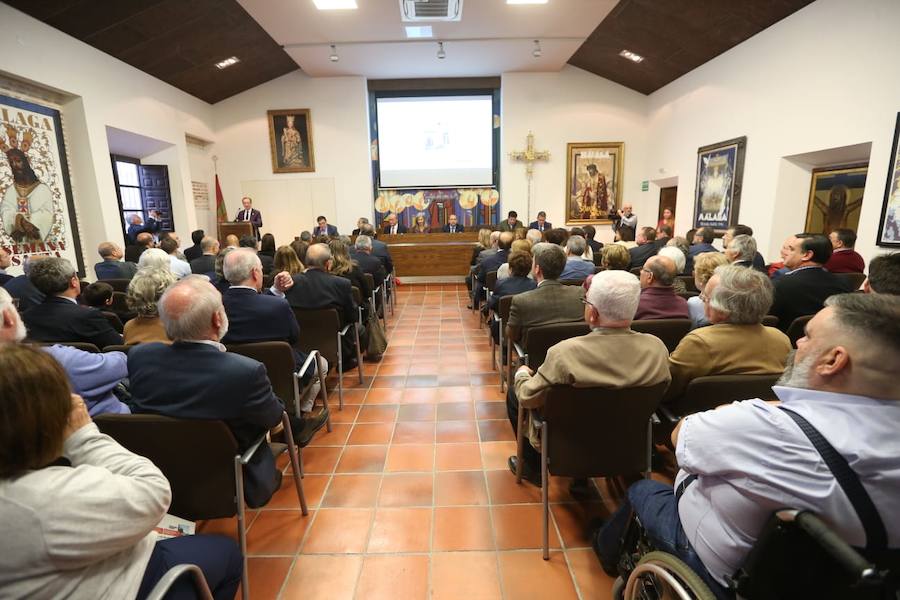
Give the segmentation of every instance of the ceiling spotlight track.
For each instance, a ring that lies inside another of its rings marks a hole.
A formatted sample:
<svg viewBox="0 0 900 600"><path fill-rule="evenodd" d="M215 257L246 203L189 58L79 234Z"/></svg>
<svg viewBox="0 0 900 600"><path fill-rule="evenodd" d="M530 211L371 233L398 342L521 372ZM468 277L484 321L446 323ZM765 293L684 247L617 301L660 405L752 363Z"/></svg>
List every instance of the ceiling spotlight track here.
<svg viewBox="0 0 900 600"><path fill-rule="evenodd" d="M443 46L443 42L438 42L438 46L437 57L439 59L443 59L446 57L446 53Z"/></svg>
<svg viewBox="0 0 900 600"><path fill-rule="evenodd" d="M336 47L333 43L330 46L331 53L328 59L332 62L337 62L339 61L339 57L336 51Z"/></svg>
<svg viewBox="0 0 900 600"><path fill-rule="evenodd" d="M532 56L535 58L540 58L542 55L542 51L540 43L540 41L536 39L532 42L534 43L534 48L532 52Z"/></svg>

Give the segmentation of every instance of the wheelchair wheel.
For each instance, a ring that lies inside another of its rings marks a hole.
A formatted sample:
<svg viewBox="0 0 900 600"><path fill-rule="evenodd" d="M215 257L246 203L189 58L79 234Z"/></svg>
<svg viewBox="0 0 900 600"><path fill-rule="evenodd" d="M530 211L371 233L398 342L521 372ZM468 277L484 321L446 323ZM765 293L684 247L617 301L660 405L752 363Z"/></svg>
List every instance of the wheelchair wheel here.
<svg viewBox="0 0 900 600"><path fill-rule="evenodd" d="M630 574L626 583L623 598L627 600L659 600L663 599L694 600L715 600L714 594L697 574L678 558L665 552L653 551L643 556Z"/></svg>

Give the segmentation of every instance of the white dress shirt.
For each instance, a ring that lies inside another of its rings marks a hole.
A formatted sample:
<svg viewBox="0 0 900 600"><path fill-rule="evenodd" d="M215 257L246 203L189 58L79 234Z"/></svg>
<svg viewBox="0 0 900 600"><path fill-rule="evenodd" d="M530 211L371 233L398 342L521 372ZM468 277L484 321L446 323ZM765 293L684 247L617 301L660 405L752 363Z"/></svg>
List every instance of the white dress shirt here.
<svg viewBox="0 0 900 600"><path fill-rule="evenodd" d="M788 507L812 510L852 546L865 547L865 534L855 510L823 460L796 423L777 406L756 399L733 403L727 408L694 414L683 420L675 452L681 469L676 479L676 488L688 474L700 475L684 492L678 506L681 523L689 541L712 576L721 584L741 566L767 519L775 510ZM900 548L900 406L900 402L775 385L773 389L784 405L807 419L849 463L875 504L887 531L889 548Z"/></svg>
<svg viewBox="0 0 900 600"><path fill-rule="evenodd" d="M179 279L183 278L192 274L189 264L179 259L174 255L170 255L170 271Z"/></svg>

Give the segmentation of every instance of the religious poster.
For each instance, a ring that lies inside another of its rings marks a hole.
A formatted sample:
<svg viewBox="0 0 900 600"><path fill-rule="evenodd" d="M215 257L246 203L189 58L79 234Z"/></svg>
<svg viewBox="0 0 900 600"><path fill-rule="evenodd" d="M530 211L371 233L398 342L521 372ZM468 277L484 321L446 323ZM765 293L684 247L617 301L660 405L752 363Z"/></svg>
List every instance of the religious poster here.
<svg viewBox="0 0 900 600"><path fill-rule="evenodd" d="M900 148L898 148L898 138L900 138L900 113L898 113L895 129L891 154L891 160L889 165L884 199L876 243L878 246L900 247Z"/></svg>
<svg viewBox="0 0 900 600"><path fill-rule="evenodd" d="M27 256L39 254L68 258L83 276L84 268L71 190L63 135L59 110L14 98L0 95L0 150L4 154L0 164L0 245L10 252L13 267L9 274L21 273L20 267Z"/></svg>
<svg viewBox="0 0 900 600"><path fill-rule="evenodd" d="M812 173L812 179L804 233L819 233L827 235L837 228L849 228L856 232L859 221L868 167L867 164L816 169Z"/></svg>
<svg viewBox="0 0 900 600"><path fill-rule="evenodd" d="M310 111L306 109L268 110L267 112L270 140L270 147L273 173L315 172Z"/></svg>
<svg viewBox="0 0 900 600"><path fill-rule="evenodd" d="M602 142L600 143L571 143L567 144L566 191L566 225L608 223L611 216L622 206L621 189L623 180L624 142Z"/></svg>
<svg viewBox="0 0 900 600"><path fill-rule="evenodd" d="M698 151L695 196L694 228L711 227L719 234L723 234L730 227L738 223L739 207L742 183L743 170L747 139L746 136L702 147Z"/></svg>

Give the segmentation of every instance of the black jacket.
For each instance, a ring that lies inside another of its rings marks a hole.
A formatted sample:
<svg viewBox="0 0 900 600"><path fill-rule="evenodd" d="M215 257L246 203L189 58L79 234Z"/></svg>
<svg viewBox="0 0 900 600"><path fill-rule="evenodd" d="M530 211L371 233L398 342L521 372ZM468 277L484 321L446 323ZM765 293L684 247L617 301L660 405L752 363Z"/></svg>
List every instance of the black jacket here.
<svg viewBox="0 0 900 600"><path fill-rule="evenodd" d="M357 252L351 256L357 263L362 271L373 276L376 287L380 286L386 277L386 270L381 260L376 255Z"/></svg>
<svg viewBox="0 0 900 600"><path fill-rule="evenodd" d="M19 275L6 282L3 286L12 297L18 299L18 310L20 314L43 303L45 296L31 282L26 275Z"/></svg>
<svg viewBox="0 0 900 600"><path fill-rule="evenodd" d="M353 302L350 281L342 277L336 276L319 269L308 269L306 272L293 276L294 286L285 294L292 307L302 309L313 309L336 308L343 325L356 322L358 318L357 309Z"/></svg>
<svg viewBox="0 0 900 600"><path fill-rule="evenodd" d="M274 395L263 364L244 356L223 352L208 344L176 342L170 346L159 343L140 344L132 348L127 357L133 412L157 414L185 419L224 420L234 435L240 451L245 451L265 432L279 423L284 409L282 402ZM280 479L271 452L263 445L244 468L245 498L252 508L266 504L280 485Z"/></svg>
<svg viewBox="0 0 900 600"><path fill-rule="evenodd" d="M465 231L465 230L464 226L458 223L457 223L455 227L455 233L461 233ZM445 224L441 230L445 233L450 233L450 226L449 224Z"/></svg>
<svg viewBox="0 0 900 600"><path fill-rule="evenodd" d="M786 273L776 280L774 284L774 301L769 313L779 318L778 327L785 332L794 320L799 316L813 315L823 308L825 299L832 295L851 292L850 285L844 280L820 267L808 267Z"/></svg>
<svg viewBox="0 0 900 600"><path fill-rule="evenodd" d="M658 248L653 242L649 242L642 245L629 249L630 258L629 269L643 266L649 258L657 254Z"/></svg>
<svg viewBox="0 0 900 600"><path fill-rule="evenodd" d="M192 273L197 274L207 274L215 271L215 267L216 255L203 255L191 261L190 265Z"/></svg>
<svg viewBox="0 0 900 600"><path fill-rule="evenodd" d="M184 254L185 258L189 263L203 255L201 247L199 244L195 244L190 247L184 250Z"/></svg>
<svg viewBox="0 0 900 600"><path fill-rule="evenodd" d="M81 342L90 343L102 350L105 346L122 344L122 336L118 334L99 310L76 304L65 298L54 296L48 298L42 303L26 311L22 316L28 331L29 340L45 342Z"/></svg>

